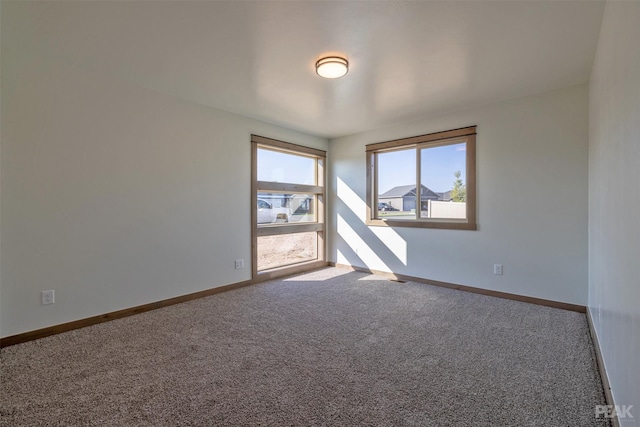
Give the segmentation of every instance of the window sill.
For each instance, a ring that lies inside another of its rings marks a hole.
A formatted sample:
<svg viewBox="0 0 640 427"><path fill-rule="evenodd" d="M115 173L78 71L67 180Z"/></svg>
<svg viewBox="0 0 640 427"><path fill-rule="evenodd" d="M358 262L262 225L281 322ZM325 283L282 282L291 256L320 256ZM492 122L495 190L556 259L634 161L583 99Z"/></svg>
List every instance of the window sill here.
<svg viewBox="0 0 640 427"><path fill-rule="evenodd" d="M459 230L477 230L477 224L474 222L470 222L467 220L433 220L435 219L427 220L410 220L388 219L383 220L381 219L369 219L365 222L369 226L397 227L418 228L448 229Z"/></svg>
<svg viewBox="0 0 640 427"><path fill-rule="evenodd" d="M316 259L303 262L277 267L257 272L253 280L257 283L282 277L305 272L328 266L328 262L321 259Z"/></svg>

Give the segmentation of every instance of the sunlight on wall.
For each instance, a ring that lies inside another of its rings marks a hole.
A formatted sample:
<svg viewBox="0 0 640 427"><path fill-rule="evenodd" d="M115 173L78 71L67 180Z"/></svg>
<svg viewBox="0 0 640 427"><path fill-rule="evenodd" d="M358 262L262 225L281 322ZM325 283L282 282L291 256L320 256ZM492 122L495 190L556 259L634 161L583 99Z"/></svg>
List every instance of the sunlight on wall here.
<svg viewBox="0 0 640 427"><path fill-rule="evenodd" d="M337 252L336 261L337 264L350 265L351 265L347 257L345 257L343 253L338 248Z"/></svg>
<svg viewBox="0 0 640 427"><path fill-rule="evenodd" d="M371 230L380 240L398 259L405 267L407 264L407 242L393 229L389 227L370 227Z"/></svg>
<svg viewBox="0 0 640 427"><path fill-rule="evenodd" d="M347 222L339 213L337 216L337 233L363 262L367 268L387 271L391 271L387 265L370 247ZM351 262L347 261L347 264L351 266Z"/></svg>
<svg viewBox="0 0 640 427"><path fill-rule="evenodd" d="M403 265L407 266L407 245L406 240L399 235L394 229L387 227L368 227L371 231L395 256ZM365 222L366 208L366 204L343 180L337 177L337 196L356 216L364 225ZM345 238L346 243L350 245L352 244ZM367 247L371 246L364 243Z"/></svg>
<svg viewBox="0 0 640 427"><path fill-rule="evenodd" d="M338 177L337 180L337 196L358 218L363 223L365 222L366 208L366 204L342 179Z"/></svg>

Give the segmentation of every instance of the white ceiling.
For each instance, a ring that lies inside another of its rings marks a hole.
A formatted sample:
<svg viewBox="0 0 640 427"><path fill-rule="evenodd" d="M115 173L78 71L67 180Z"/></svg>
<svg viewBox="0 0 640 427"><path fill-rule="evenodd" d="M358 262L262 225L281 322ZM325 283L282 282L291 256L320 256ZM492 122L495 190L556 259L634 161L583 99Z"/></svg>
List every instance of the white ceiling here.
<svg viewBox="0 0 640 427"><path fill-rule="evenodd" d="M120 78L167 94L325 137L334 137L369 130L414 119L587 82L596 48L604 4L598 1L475 1L411 2L398 0L385 2L363 1L327 1L281 2L275 1L183 2L89 2L3 3L3 43ZM339 53L350 59L350 72L340 80L325 80L314 74L314 63L322 54Z"/></svg>

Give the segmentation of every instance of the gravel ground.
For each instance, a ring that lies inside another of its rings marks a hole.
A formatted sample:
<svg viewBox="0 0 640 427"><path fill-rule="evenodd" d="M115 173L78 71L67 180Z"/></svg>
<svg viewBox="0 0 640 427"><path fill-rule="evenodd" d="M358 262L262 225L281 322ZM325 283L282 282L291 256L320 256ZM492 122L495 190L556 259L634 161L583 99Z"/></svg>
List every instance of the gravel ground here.
<svg viewBox="0 0 640 427"><path fill-rule="evenodd" d="M306 232L285 235L263 236L258 238L258 270L262 270L317 259L317 234L314 232Z"/></svg>

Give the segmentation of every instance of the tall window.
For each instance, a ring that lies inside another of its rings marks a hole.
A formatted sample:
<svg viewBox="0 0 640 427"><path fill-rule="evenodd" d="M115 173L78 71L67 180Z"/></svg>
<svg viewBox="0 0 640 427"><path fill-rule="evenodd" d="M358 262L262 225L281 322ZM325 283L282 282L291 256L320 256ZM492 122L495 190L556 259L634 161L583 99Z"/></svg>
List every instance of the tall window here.
<svg viewBox="0 0 640 427"><path fill-rule="evenodd" d="M475 146L476 126L465 128L391 141L367 145L367 221L369 225L462 229L476 230L475 157Z"/></svg>
<svg viewBox="0 0 640 427"><path fill-rule="evenodd" d="M324 175L326 156L324 151L252 135L252 213L253 235L253 277L268 278L325 265L324 224L325 179Z"/></svg>

